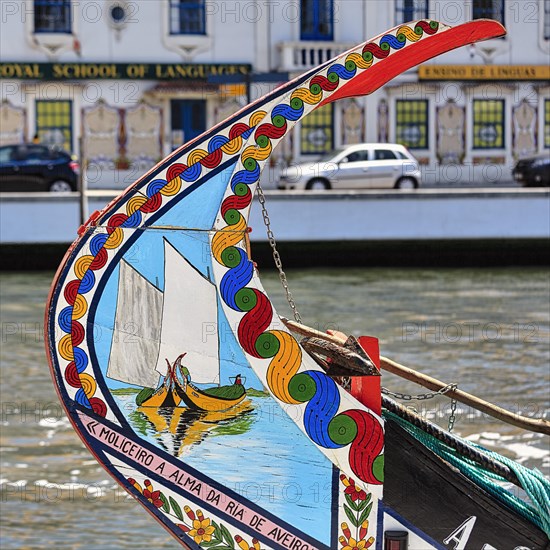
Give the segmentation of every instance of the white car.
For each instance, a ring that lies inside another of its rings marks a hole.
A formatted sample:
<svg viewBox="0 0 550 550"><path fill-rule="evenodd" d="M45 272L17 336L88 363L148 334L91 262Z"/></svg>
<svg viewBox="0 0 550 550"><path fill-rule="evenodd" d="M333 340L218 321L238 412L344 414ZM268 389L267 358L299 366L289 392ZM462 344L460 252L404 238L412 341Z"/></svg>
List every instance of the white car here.
<svg viewBox="0 0 550 550"><path fill-rule="evenodd" d="M417 188L421 182L421 174L417 160L404 146L396 144L378 143L367 143L348 146L325 155L319 160L290 166L282 170L278 184L278 189L305 189L309 190L324 189L344 189L389 188L412 189Z"/></svg>

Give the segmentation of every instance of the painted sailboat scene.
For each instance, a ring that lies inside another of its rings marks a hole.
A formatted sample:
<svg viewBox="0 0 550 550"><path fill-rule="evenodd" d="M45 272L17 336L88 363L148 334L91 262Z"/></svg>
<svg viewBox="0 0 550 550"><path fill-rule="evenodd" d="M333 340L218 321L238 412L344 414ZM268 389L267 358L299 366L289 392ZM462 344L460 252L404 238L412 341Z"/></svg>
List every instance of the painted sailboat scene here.
<svg viewBox="0 0 550 550"><path fill-rule="evenodd" d="M240 418L252 410L245 388L246 378L239 373L229 377L229 385L221 385L219 344L218 303L214 284L188 262L167 240L163 238L164 250L164 291L159 290L125 260L120 263L117 302L106 380L128 385L110 389L129 414L129 421L178 454L182 453L187 445L202 441L208 432L223 422L231 431L242 429L243 422ZM257 390L255 395L265 395ZM200 307L207 302L207 308Z"/></svg>
<svg viewBox="0 0 550 550"><path fill-rule="evenodd" d="M406 70L456 48L505 35L501 23L482 19L451 27L434 20L420 20L394 28L331 59L246 106L215 127L178 148L102 210L95 213L83 227L55 276L46 312L46 346L56 388L73 426L95 458L130 495L185 548L228 550L320 550L529 549L549 548L549 482L543 475L467 441L438 426L394 401L395 394L380 386L384 370L426 387L431 393L460 402L535 433L550 434L550 422L509 413L463 391L383 357L377 337L347 335L336 330L320 331L307 326L298 313L273 235L259 179L272 154L291 129L316 109L341 99L370 94ZM257 193L278 271L294 320L279 315L264 289L248 236L250 207ZM283 487L276 493L264 494L265 487Z"/></svg>
<svg viewBox="0 0 550 550"><path fill-rule="evenodd" d="M188 262L165 240L165 287L163 292L157 289L127 263L123 261L121 265L114 334L107 372L108 378L135 385L144 385L143 389L136 397L136 404L141 407L166 408L186 407L192 410L219 412L227 410L243 401L246 394L241 375L237 373L231 386L216 386L202 391L195 383L220 383L220 373L216 287ZM123 333L128 326L138 326L146 333L139 335L139 343L134 347L128 345ZM186 364L191 366L191 371L181 362L185 359ZM198 344L203 346L203 351L195 349Z"/></svg>

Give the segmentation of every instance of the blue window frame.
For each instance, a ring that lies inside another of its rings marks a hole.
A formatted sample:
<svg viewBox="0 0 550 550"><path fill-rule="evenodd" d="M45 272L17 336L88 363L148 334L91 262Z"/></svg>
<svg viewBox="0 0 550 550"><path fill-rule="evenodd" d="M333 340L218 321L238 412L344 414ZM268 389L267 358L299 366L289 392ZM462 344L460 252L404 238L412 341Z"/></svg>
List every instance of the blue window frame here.
<svg viewBox="0 0 550 550"><path fill-rule="evenodd" d="M170 17L170 34L174 35L189 34L201 35L206 33L205 0L170 0L169 19Z"/></svg>
<svg viewBox="0 0 550 550"><path fill-rule="evenodd" d="M72 30L71 11L71 0L34 0L34 33L61 33L70 34Z"/></svg>
<svg viewBox="0 0 550 550"><path fill-rule="evenodd" d="M486 18L499 21L503 25L505 24L504 9L505 0L473 0L472 11L472 19L479 19Z"/></svg>
<svg viewBox="0 0 550 550"><path fill-rule="evenodd" d="M400 24L429 18L429 0L395 0L396 16L396 24Z"/></svg>
<svg viewBox="0 0 550 550"><path fill-rule="evenodd" d="M301 40L314 40L333 41L333 0L301 0L300 22Z"/></svg>

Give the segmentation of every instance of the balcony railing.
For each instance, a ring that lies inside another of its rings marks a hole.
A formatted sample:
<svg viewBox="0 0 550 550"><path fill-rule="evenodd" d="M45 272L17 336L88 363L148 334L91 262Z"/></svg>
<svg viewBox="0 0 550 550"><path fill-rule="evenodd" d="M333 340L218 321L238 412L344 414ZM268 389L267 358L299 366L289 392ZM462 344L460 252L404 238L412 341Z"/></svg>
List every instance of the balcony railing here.
<svg viewBox="0 0 550 550"><path fill-rule="evenodd" d="M294 71L303 70L314 67L329 60L334 57L355 46L355 44L320 41L302 41L298 42L283 42L278 45L280 56L279 70L284 71Z"/></svg>

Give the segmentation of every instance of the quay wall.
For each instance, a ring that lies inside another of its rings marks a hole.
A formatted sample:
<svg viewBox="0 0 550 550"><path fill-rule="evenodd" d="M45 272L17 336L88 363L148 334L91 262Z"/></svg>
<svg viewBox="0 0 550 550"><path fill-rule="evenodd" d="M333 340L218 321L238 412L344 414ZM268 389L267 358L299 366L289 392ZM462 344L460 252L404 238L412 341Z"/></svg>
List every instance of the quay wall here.
<svg viewBox="0 0 550 550"><path fill-rule="evenodd" d="M291 265L476 265L547 264L550 250L550 189L460 189L446 190L422 189L411 191L362 191L332 192L266 191L267 206L273 231L281 249L288 257ZM45 256L35 267L51 268L48 258L55 263L70 243L76 238L79 225L79 198L77 194L4 194L0 195L0 247L4 257L3 268L32 267L25 258L30 249L35 257ZM271 254L259 204L255 203L251 212L250 220L253 255L256 262ZM116 196L117 192L89 191L88 213L100 210Z"/></svg>

